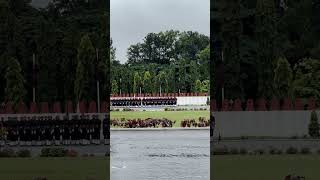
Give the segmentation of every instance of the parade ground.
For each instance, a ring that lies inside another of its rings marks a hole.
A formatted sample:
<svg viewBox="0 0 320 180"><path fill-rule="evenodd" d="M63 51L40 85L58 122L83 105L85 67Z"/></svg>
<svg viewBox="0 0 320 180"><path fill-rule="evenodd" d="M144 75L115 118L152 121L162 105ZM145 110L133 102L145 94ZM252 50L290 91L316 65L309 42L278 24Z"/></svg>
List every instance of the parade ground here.
<svg viewBox="0 0 320 180"><path fill-rule="evenodd" d="M283 180L286 175L291 174L303 176L308 180L316 180L320 179L320 174L318 170L318 166L320 158L320 155L256 155L258 156L250 155L225 155L221 156L215 156L211 157L210 167L211 175L212 179L223 180Z"/></svg>
<svg viewBox="0 0 320 180"><path fill-rule="evenodd" d="M123 118L128 119L135 119L160 118L166 118L173 121L177 121L176 122L173 126L174 127L180 127L180 124L182 120L189 119L199 119L199 117L204 117L209 120L210 113L209 115L209 111L113 111L110 113L111 119L119 119Z"/></svg>
<svg viewBox="0 0 320 180"><path fill-rule="evenodd" d="M53 158L36 157L32 158L1 158L0 169L0 179L7 180L34 180L38 177L45 177L49 180L69 180L73 179L82 180L104 180L109 179L110 176L107 171L110 167L109 158L103 157L87 157L65 158Z"/></svg>

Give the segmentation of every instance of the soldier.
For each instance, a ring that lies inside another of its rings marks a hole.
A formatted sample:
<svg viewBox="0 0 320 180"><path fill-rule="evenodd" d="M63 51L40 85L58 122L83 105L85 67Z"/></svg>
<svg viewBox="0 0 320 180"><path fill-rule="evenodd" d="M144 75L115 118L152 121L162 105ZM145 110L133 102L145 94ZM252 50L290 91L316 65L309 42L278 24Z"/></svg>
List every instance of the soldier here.
<svg viewBox="0 0 320 180"><path fill-rule="evenodd" d="M109 137L110 123L107 115L106 115L103 121L103 129L104 143L107 144L109 143Z"/></svg>
<svg viewBox="0 0 320 180"><path fill-rule="evenodd" d="M60 120L58 116L57 116L55 120L54 121L54 126L53 130L54 138L54 144L56 145L60 145L60 138L61 134L60 125Z"/></svg>

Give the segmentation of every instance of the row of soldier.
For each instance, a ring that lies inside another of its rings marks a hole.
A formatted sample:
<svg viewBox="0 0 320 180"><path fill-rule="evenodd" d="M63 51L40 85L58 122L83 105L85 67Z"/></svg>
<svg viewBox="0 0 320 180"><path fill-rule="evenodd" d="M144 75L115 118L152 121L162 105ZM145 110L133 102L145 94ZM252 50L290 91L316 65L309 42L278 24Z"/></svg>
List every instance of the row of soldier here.
<svg viewBox="0 0 320 180"><path fill-rule="evenodd" d="M146 128L167 127L173 127L173 126L175 123L176 122L165 118L161 119L157 119L149 118L148 119L141 120L143 119L115 119L111 120L111 125L115 127L130 128Z"/></svg>
<svg viewBox="0 0 320 180"><path fill-rule="evenodd" d="M61 120L57 118L53 120L48 119L40 120L33 119L27 120L15 120L1 121L0 124L1 131L0 138L1 145L22 145L20 146L29 145L84 145L93 144L108 143L110 136L110 124L108 118L105 118L101 123L101 120L97 118L89 119L70 119L65 118ZM104 142L101 142L102 138Z"/></svg>
<svg viewBox="0 0 320 180"><path fill-rule="evenodd" d="M120 99L112 100L111 103L112 106L147 106L172 105L176 105L177 103L177 99L175 98L162 99L160 98L155 98L153 99Z"/></svg>

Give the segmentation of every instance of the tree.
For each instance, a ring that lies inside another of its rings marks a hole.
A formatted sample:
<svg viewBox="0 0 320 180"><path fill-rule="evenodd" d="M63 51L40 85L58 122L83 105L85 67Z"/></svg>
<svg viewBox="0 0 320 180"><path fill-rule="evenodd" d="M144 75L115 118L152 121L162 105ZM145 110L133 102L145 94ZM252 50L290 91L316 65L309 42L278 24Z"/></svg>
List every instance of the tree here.
<svg viewBox="0 0 320 180"><path fill-rule="evenodd" d="M285 59L287 58L279 58L277 64L276 68L274 71L274 81L275 89L279 98L285 98L290 96L291 98L291 91L292 79L293 77L291 68L289 62Z"/></svg>
<svg viewBox="0 0 320 180"><path fill-rule="evenodd" d="M200 93L202 90L202 82L198 79L197 81L196 79L195 86L195 92Z"/></svg>
<svg viewBox="0 0 320 180"><path fill-rule="evenodd" d="M314 110L313 112L312 110L311 115L309 126L309 135L313 138L319 138L320 136L320 134L319 129L320 129L318 121L317 113Z"/></svg>
<svg viewBox="0 0 320 180"><path fill-rule="evenodd" d="M300 63L295 65L294 70L295 74L293 84L293 95L296 97L305 98L309 98L313 97L316 98L317 102L320 102L320 61L317 59L313 59L308 58L301 60L301 62Z"/></svg>
<svg viewBox="0 0 320 180"><path fill-rule="evenodd" d="M157 80L158 80L157 84L158 84L160 89L159 90L160 93L167 92L168 92L168 79L167 75L165 71L160 71L158 75L157 76Z"/></svg>
<svg viewBox="0 0 320 180"><path fill-rule="evenodd" d="M118 95L118 84L116 80L113 80L112 83L112 92L111 90L112 94L116 95L117 93Z"/></svg>
<svg viewBox="0 0 320 180"><path fill-rule="evenodd" d="M95 90L94 71L93 63L95 60L95 52L90 39L88 35L84 35L81 40L78 50L78 61L76 73L75 88L75 93L78 101L79 100L92 100L94 97Z"/></svg>
<svg viewBox="0 0 320 180"><path fill-rule="evenodd" d="M6 102L12 102L15 108L17 106L19 102L24 100L26 93L25 86L24 88L25 80L21 73L21 68L19 63L16 59L12 58L9 58L7 62L7 67L5 75L6 82L5 95Z"/></svg>
<svg viewBox="0 0 320 180"><path fill-rule="evenodd" d="M275 1L265 0L258 0L256 7L256 23L255 36L257 40L257 50L258 54L257 59L258 65L257 63L258 73L258 93L260 97L271 98L273 90L273 85L272 83L273 77L274 61L277 57L276 53L277 41L277 27L276 10Z"/></svg>
<svg viewBox="0 0 320 180"><path fill-rule="evenodd" d="M152 93L152 86L151 75L149 71L147 71L144 73L143 82L144 93Z"/></svg>
<svg viewBox="0 0 320 180"><path fill-rule="evenodd" d="M139 91L140 86L141 88L141 78L138 72L136 72L134 73L133 82L133 93L138 93Z"/></svg>

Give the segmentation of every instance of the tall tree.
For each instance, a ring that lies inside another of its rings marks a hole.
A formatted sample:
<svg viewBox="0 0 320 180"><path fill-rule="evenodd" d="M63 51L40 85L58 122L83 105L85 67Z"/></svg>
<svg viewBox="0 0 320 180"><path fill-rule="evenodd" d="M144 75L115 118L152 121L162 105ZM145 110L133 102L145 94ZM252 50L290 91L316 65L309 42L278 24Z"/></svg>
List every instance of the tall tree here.
<svg viewBox="0 0 320 180"><path fill-rule="evenodd" d="M17 106L19 102L24 100L26 93L26 91L24 85L25 84L25 80L21 73L21 68L19 63L16 59L12 58L9 58L7 62L7 67L5 75L6 82L5 95L6 102L12 102L15 107Z"/></svg>
<svg viewBox="0 0 320 180"><path fill-rule="evenodd" d="M292 83L293 77L291 68L289 63L286 58L279 58L277 64L277 65L274 71L274 84L277 95L280 98L292 97L292 94L290 93L292 90Z"/></svg>
<svg viewBox="0 0 320 180"><path fill-rule="evenodd" d="M94 99L95 89L94 72L94 68L93 63L95 60L95 52L90 39L88 35L84 35L81 40L78 50L78 59L76 75L75 86L75 93L78 101L79 100L90 100Z"/></svg>

